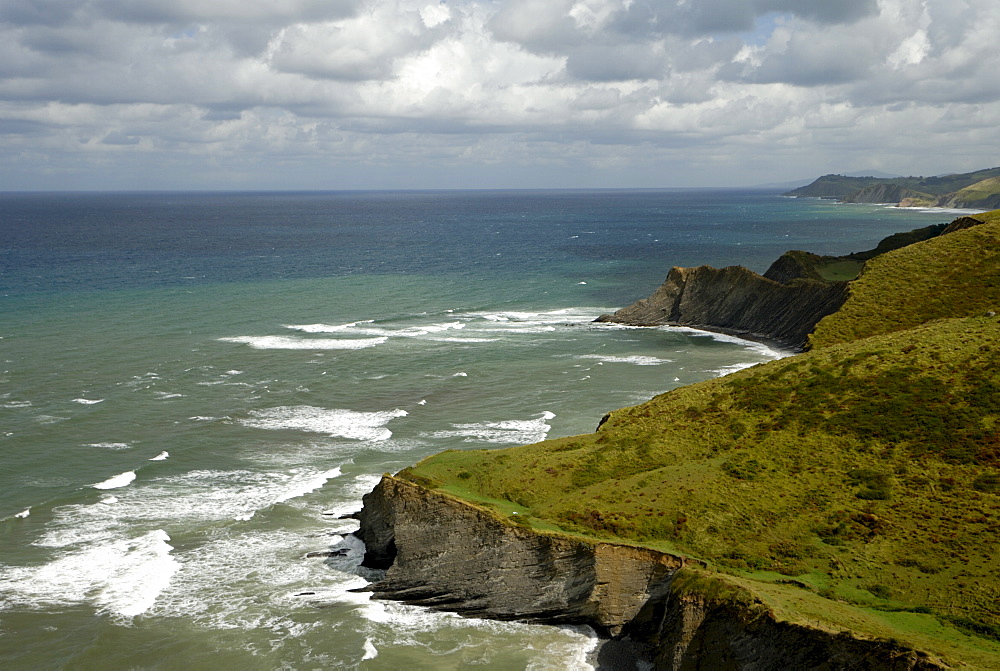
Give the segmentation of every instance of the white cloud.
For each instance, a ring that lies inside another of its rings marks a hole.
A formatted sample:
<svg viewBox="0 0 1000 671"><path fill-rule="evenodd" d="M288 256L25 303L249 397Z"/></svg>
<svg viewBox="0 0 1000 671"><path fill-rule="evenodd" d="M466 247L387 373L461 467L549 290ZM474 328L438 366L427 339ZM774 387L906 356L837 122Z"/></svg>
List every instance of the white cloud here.
<svg viewBox="0 0 1000 671"><path fill-rule="evenodd" d="M445 186L474 178L536 183L545 174L551 183L671 185L773 181L861 165L928 174L995 163L1000 96L995 35L1000 33L1000 8L994 0L696 0L654 3L629 0L169 0L0 0L0 148L5 156L0 188L55 187L71 178L112 188L153 166L165 189L199 175L199 184L295 186L312 173L334 176L328 185L371 186Z"/></svg>

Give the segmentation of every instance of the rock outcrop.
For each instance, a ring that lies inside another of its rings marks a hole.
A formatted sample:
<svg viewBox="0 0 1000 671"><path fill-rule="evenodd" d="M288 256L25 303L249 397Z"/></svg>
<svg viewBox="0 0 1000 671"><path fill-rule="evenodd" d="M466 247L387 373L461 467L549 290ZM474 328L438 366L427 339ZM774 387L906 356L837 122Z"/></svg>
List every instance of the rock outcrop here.
<svg viewBox="0 0 1000 671"><path fill-rule="evenodd" d="M700 563L644 548L537 532L502 519L501 515L387 474L365 499L357 534L366 545L365 566L387 569L384 578L370 587L375 596L485 618L553 624L587 624L603 636L615 639L600 649L597 668L613 668L613 659L645 660L655 669L703 671L733 669L876 669L903 670L943 668L928 657L887 641L872 641L778 620L771 611L744 590L699 590L699 578L685 579Z"/></svg>
<svg viewBox="0 0 1000 671"><path fill-rule="evenodd" d="M365 566L387 569L384 579L371 587L377 596L465 614L503 620L590 625L603 635L619 635L649 601L663 596L675 572L686 564L682 558L640 548L543 534L502 521L496 514L400 479L385 476L373 492L365 496L358 535L366 544Z"/></svg>
<svg viewBox="0 0 1000 671"><path fill-rule="evenodd" d="M837 310L847 298L846 282L826 282L798 279L786 284L767 278L743 267L735 266L719 269L708 266L695 268L672 268L662 285L649 297L608 315L601 315L596 321L648 326L655 325L687 326L733 334L749 338L773 341L800 349L819 320Z"/></svg>

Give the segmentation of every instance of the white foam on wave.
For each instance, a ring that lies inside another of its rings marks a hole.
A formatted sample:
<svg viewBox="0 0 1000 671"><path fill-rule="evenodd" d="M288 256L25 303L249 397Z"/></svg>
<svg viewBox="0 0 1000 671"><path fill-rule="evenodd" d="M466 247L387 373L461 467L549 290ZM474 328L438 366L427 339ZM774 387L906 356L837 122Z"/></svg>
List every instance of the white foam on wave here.
<svg viewBox="0 0 1000 671"><path fill-rule="evenodd" d="M344 522L344 532L348 533L357 527L357 522L351 519L339 520L342 516L354 513L360 510L363 496L371 492L381 480L382 474L360 474L353 479L340 485L338 492L344 498L338 503L327 505L323 511L323 515L331 522Z"/></svg>
<svg viewBox="0 0 1000 671"><path fill-rule="evenodd" d="M451 330L460 330L465 328L466 324L459 321L451 322L414 327L410 327L399 332L400 335L408 335L419 336Z"/></svg>
<svg viewBox="0 0 1000 671"><path fill-rule="evenodd" d="M134 538L121 539L89 545L79 550L66 553L41 566L18 567L6 566L0 573L3 595L0 599L24 607L35 608L48 606L93 603L100 612L126 617L132 617L150 610L159 595L169 584L178 567L177 561L171 556L170 538L162 529L156 529Z"/></svg>
<svg viewBox="0 0 1000 671"><path fill-rule="evenodd" d="M370 638L366 638L364 642L363 649L364 655L363 653L362 661L376 658L378 655L378 651L372 642Z"/></svg>
<svg viewBox="0 0 1000 671"><path fill-rule="evenodd" d="M93 488L103 490L120 488L128 485L134 481L136 477L135 471L127 471L120 474L107 479L107 480L91 485Z"/></svg>
<svg viewBox="0 0 1000 671"><path fill-rule="evenodd" d="M35 418L35 421L39 423L44 425L48 425L57 423L71 419L68 417L64 417L49 415L40 415Z"/></svg>
<svg viewBox="0 0 1000 671"><path fill-rule="evenodd" d="M518 322L541 323L553 323L553 324L590 321L605 313L612 312L615 308L585 307L570 307L551 310L527 311L474 312L469 314L494 322Z"/></svg>
<svg viewBox="0 0 1000 671"><path fill-rule="evenodd" d="M87 447L91 447L114 450L121 450L130 449L133 445L123 442L102 442L98 443L89 443L84 445Z"/></svg>
<svg viewBox="0 0 1000 671"><path fill-rule="evenodd" d="M460 424L452 424L452 429L422 434L423 437L436 438L464 438L464 442L484 442L498 444L525 444L543 441L551 428L547 422L556 416L552 413L546 410L538 418L527 420L510 420L495 422L487 422Z"/></svg>
<svg viewBox="0 0 1000 671"><path fill-rule="evenodd" d="M981 208L943 208L929 207L907 208L901 208L897 205L889 205L886 209L894 208L903 209L914 209L923 213L964 215L969 216L989 211Z"/></svg>
<svg viewBox="0 0 1000 671"><path fill-rule="evenodd" d="M769 360L783 358L795 354L793 350L742 338L732 335L700 330L688 327L665 326L656 328L683 332L692 335L709 337L717 341L736 344Z"/></svg>
<svg viewBox="0 0 1000 671"><path fill-rule="evenodd" d="M291 505L292 501L319 489L328 481L341 475L340 467L322 471L312 468L293 468L286 472L273 472L201 470L144 481L141 485L123 490L94 504L82 504L59 506L53 509L54 519L45 532L33 545L58 548L84 544L105 543L120 537L123 529L182 523L198 523L227 520L249 521L260 511L278 504Z"/></svg>
<svg viewBox="0 0 1000 671"><path fill-rule="evenodd" d="M13 517L23 519L29 517L31 508L29 507L24 510L20 512L15 514Z"/></svg>
<svg viewBox="0 0 1000 671"><path fill-rule="evenodd" d="M325 626L321 621L314 623L296 622L296 609L311 608L310 602L316 600L329 602L341 591L367 583L355 576L332 571L322 562L313 559L294 561L289 558L302 556L306 550L319 548L305 541L301 533L283 529L267 531L256 529L238 533L225 533L185 552L180 570L158 600L151 612L153 616L180 617L212 629L266 630L271 638L301 635L313 627ZM304 591L312 592L308 597L300 595Z"/></svg>
<svg viewBox="0 0 1000 671"><path fill-rule="evenodd" d="M659 365L673 362L673 359L667 359L651 356L636 355L624 356L617 356L591 354L587 355L579 355L574 358L581 359L592 359L607 363L624 363L645 366Z"/></svg>
<svg viewBox="0 0 1000 671"><path fill-rule="evenodd" d="M162 461L168 459L170 455L168 451L162 451L157 455L149 459L149 461Z"/></svg>
<svg viewBox="0 0 1000 671"><path fill-rule="evenodd" d="M345 331L356 328L360 324L372 324L374 320L359 321L338 325L334 325L321 323L298 325L284 325L285 328L299 331L307 333L336 333Z"/></svg>
<svg viewBox="0 0 1000 671"><path fill-rule="evenodd" d="M16 409L32 407L32 401L11 401L6 403L0 404L0 407L8 409Z"/></svg>
<svg viewBox="0 0 1000 671"><path fill-rule="evenodd" d="M394 419L406 416L407 412L399 409L376 412L362 412L344 409L332 409L309 406L282 406L273 408L251 412L249 417L236 420L240 424L253 428L272 430L297 430L325 434L331 436L366 441L385 441L391 437L392 433L385 425Z"/></svg>
<svg viewBox="0 0 1000 671"><path fill-rule="evenodd" d="M454 641L454 651L472 652L468 646L477 646L476 658L487 665L503 663L510 658L511 646L527 658L525 669L536 671L593 670L587 659L598 643L597 633L587 626L567 626L559 627L471 618L390 601L372 600L369 594L346 594L341 595L338 601L356 604L359 612L369 624L365 638L374 648L407 646L424 647L421 640L427 631L436 632L435 640ZM469 637L469 631L476 631L477 635ZM448 654L438 650L437 655Z"/></svg>
<svg viewBox="0 0 1000 671"><path fill-rule="evenodd" d="M385 343L389 338L385 336L370 338L347 338L343 339L321 338L299 338L283 336L239 336L233 337L218 338L223 342L246 344L255 349L321 350L356 350L369 348Z"/></svg>
<svg viewBox="0 0 1000 671"><path fill-rule="evenodd" d="M342 476L342 472L340 467L336 467L327 471L318 474L313 477L304 479L295 485L290 487L283 493L276 497L273 502L277 503L284 502L304 495L322 487L328 480Z"/></svg>
<svg viewBox="0 0 1000 671"><path fill-rule="evenodd" d="M400 328L378 327L368 326L374 320L339 325L318 324L298 325L285 325L286 328L308 333L335 333L349 335L365 335L381 337L401 337L416 338L452 330L460 330L466 327L466 323L459 321L436 323Z"/></svg>
<svg viewBox="0 0 1000 671"><path fill-rule="evenodd" d="M557 326L543 323L542 324L530 325L508 326L501 328L483 328L478 330L486 332L512 334L528 334L553 333L559 330Z"/></svg>
<svg viewBox="0 0 1000 671"><path fill-rule="evenodd" d="M499 338L466 337L437 337L435 338L431 338L432 341L437 342L442 342L464 344L485 343L496 342L500 340Z"/></svg>
<svg viewBox="0 0 1000 671"><path fill-rule="evenodd" d="M80 397L82 398L77 398L73 399L73 402L84 405L91 405L100 403L104 401L104 399L89 399Z"/></svg>

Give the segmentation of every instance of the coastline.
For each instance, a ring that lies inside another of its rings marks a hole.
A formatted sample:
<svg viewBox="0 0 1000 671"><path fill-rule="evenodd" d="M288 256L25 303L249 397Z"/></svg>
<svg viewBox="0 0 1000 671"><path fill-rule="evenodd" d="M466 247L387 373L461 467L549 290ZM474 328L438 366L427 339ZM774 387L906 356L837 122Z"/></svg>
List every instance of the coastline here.
<svg viewBox="0 0 1000 671"><path fill-rule="evenodd" d="M899 355L942 342L969 344L952 348L944 370L980 370L991 349L970 345L995 337L995 311L975 306L976 313L944 320L932 313L906 328L820 347L788 365L776 365L662 395L649 403L607 414L595 433L510 449L501 454L439 454L384 480L365 499L360 536L389 571L372 589L376 596L491 618L591 625L603 637L631 647L655 668L809 668L946 669L938 653L980 668L999 653L989 641L990 606L981 607L982 630L961 624L952 604L938 598L969 587L964 580L917 599L896 572L922 566L906 562L891 528L920 511L920 496L894 497L889 488L855 490L859 483L884 482L900 487L924 486L926 479L904 479L912 455L881 451L882 460L858 459L857 451L871 452L866 426L854 427L863 440L824 454L839 428L824 437L815 417L807 421L798 408L779 424L773 411L803 399L806 409L838 421L870 407L889 374L906 394L921 390L907 376L920 374L921 366L902 369ZM773 514L780 498L806 496L818 520L839 522L839 526L824 530L811 521L767 547L776 563L750 564L753 554L719 554L704 544L709 537L723 542L743 527L741 507L733 528L710 492L696 504L690 495L710 484L684 468L712 471L735 501L765 472L779 473L785 490L754 489L769 496L754 501ZM882 252L856 287L871 292L872 276L895 288L886 272L909 278L954 250L974 256L993 232L957 221L942 235ZM969 639L963 651L949 650L946 638L877 622L879 612L910 612L943 626L980 633L984 640ZM784 448L761 437L776 431L790 433L794 453L789 463L757 462L768 449ZM886 555L874 574L846 566L845 544L860 545L852 560L871 561L869 544L880 543ZM647 577L626 581L603 578L599 556L603 547L616 547L618 573ZM736 570L698 571L710 565L643 542L672 547L670 538L683 539L682 547ZM837 503L824 504L811 493L830 489L827 473L848 475L847 485L837 487ZM645 476L661 477L663 488L679 493L659 509L642 497L659 490ZM965 401L950 392L940 398L920 397L939 413ZM817 378L853 391L828 404ZM674 514L677 521L630 521L640 510ZM932 499L945 511L965 504L961 494ZM624 594L638 598L640 610L614 609ZM738 337L727 327L703 329L692 319L691 330ZM876 601L838 592L839 585L867 591ZM663 561L674 563L652 581L648 568ZM623 547L658 553L625 560ZM890 449L902 439L877 427ZM689 531L689 515L698 518L698 531ZM760 422L756 435L741 422ZM859 528L842 539L848 521ZM647 566L646 573L629 566L631 560ZM892 477L858 464L889 469ZM770 578L753 577L764 568Z"/></svg>

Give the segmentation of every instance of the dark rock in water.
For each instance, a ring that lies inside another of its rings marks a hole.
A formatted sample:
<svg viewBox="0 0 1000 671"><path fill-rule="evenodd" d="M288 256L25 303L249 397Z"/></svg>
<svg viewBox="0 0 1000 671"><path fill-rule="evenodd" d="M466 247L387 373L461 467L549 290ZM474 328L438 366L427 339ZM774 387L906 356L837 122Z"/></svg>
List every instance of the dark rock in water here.
<svg viewBox="0 0 1000 671"><path fill-rule="evenodd" d="M642 661L654 669L684 669L693 671L787 669L855 669L912 671L944 668L928 657L891 641L866 640L776 619L774 612L752 598L745 602L675 586L675 577L682 568L699 563L649 549L538 532L505 522L499 515L438 492L387 475L365 498L358 535L368 546L364 565L388 569L382 580L367 587L379 598L396 600L477 617L554 624L586 624L615 641L599 648L598 668L618 668L620 660Z"/></svg>
<svg viewBox="0 0 1000 671"><path fill-rule="evenodd" d="M596 321L646 326L661 325L686 326L721 332L748 338L772 341L795 348L801 348L819 320L840 308L847 296L846 283L799 280L786 284L764 277L746 268L735 266L719 269L708 266L695 268L673 268L664 283L649 297L608 315L602 315Z"/></svg>
<svg viewBox="0 0 1000 671"><path fill-rule="evenodd" d="M304 556L307 558L314 558L337 557L345 556L349 553L349 549L343 548L345 549L340 549L328 551L317 551L309 552Z"/></svg>
<svg viewBox="0 0 1000 671"><path fill-rule="evenodd" d="M338 520L353 519L357 519L358 512L353 512L346 514L340 514L337 518ZM321 515L326 516L334 516L339 514L334 512L322 512Z"/></svg>

